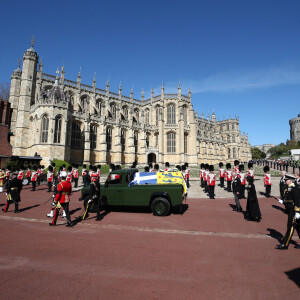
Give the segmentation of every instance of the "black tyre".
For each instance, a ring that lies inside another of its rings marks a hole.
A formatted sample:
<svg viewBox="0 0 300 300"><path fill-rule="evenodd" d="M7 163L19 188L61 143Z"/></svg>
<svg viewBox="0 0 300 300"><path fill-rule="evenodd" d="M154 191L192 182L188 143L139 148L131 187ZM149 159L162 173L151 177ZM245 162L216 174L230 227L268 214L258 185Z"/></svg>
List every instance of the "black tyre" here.
<svg viewBox="0 0 300 300"><path fill-rule="evenodd" d="M153 215L158 216L165 216L169 215L170 211L170 204L168 200L164 198L160 197L158 197L153 200L151 204L151 210L153 214Z"/></svg>

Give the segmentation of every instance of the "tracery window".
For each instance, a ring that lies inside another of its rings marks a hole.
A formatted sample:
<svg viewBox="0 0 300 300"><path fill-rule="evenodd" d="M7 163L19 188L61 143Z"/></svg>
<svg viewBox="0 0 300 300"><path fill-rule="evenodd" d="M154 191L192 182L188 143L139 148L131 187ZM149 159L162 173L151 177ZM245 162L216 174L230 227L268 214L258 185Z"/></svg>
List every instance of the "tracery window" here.
<svg viewBox="0 0 300 300"><path fill-rule="evenodd" d="M184 106L183 109L183 115L184 125L186 126L188 121L187 118L187 107Z"/></svg>
<svg viewBox="0 0 300 300"><path fill-rule="evenodd" d="M184 153L185 153L189 152L187 151L188 147L188 134L184 134Z"/></svg>
<svg viewBox="0 0 300 300"><path fill-rule="evenodd" d="M124 111L124 116L125 120L128 120L128 109L126 106L123 111Z"/></svg>
<svg viewBox="0 0 300 300"><path fill-rule="evenodd" d="M114 105L111 105L111 117L114 119L116 119L116 105L112 104Z"/></svg>
<svg viewBox="0 0 300 300"><path fill-rule="evenodd" d="M106 137L107 151L108 153L111 149L112 147L112 130L109 126L106 130Z"/></svg>
<svg viewBox="0 0 300 300"><path fill-rule="evenodd" d="M91 125L90 128L90 149L93 150L96 148L97 136L97 126L93 125Z"/></svg>
<svg viewBox="0 0 300 300"><path fill-rule="evenodd" d="M146 145L148 149L149 147L150 135L148 132L146 135Z"/></svg>
<svg viewBox="0 0 300 300"><path fill-rule="evenodd" d="M156 107L155 114L156 112L156 124L158 124L159 120L159 107Z"/></svg>
<svg viewBox="0 0 300 300"><path fill-rule="evenodd" d="M149 116L149 110L147 109L145 113L145 124L148 125L149 125L150 121Z"/></svg>
<svg viewBox="0 0 300 300"><path fill-rule="evenodd" d="M41 137L41 142L43 143L47 143L48 141L48 137L49 121L49 117L48 119L47 115L44 115L42 119Z"/></svg>
<svg viewBox="0 0 300 300"><path fill-rule="evenodd" d="M176 109L174 104L171 104L167 106L167 124L175 124L176 122Z"/></svg>
<svg viewBox="0 0 300 300"><path fill-rule="evenodd" d="M231 158L230 148L228 148L228 158Z"/></svg>
<svg viewBox="0 0 300 300"><path fill-rule="evenodd" d="M125 152L126 138L126 130L122 129L121 132L121 151L124 152Z"/></svg>
<svg viewBox="0 0 300 300"><path fill-rule="evenodd" d="M230 143L230 136L227 136L227 143Z"/></svg>
<svg viewBox="0 0 300 300"><path fill-rule="evenodd" d="M80 149L82 146L81 132L80 125L79 123L74 123L76 122L72 123L71 144L71 148L78 149Z"/></svg>
<svg viewBox="0 0 300 300"><path fill-rule="evenodd" d="M170 153L175 153L176 151L176 134L172 132L171 132L167 134L167 152Z"/></svg>
<svg viewBox="0 0 300 300"><path fill-rule="evenodd" d="M54 139L54 143L61 143L61 131L62 119L61 117L57 117L55 118L55 122Z"/></svg>
<svg viewBox="0 0 300 300"><path fill-rule="evenodd" d="M138 151L138 132L135 132L134 135L134 141L135 153L139 152Z"/></svg>

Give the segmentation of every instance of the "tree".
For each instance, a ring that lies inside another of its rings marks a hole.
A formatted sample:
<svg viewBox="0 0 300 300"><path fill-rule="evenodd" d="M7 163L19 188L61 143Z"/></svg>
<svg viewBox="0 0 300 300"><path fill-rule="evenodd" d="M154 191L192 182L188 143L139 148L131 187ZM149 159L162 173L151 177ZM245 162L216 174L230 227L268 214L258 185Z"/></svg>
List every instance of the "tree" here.
<svg viewBox="0 0 300 300"><path fill-rule="evenodd" d="M252 158L255 159L259 159L266 158L266 154L261 150L257 148L251 148Z"/></svg>
<svg viewBox="0 0 300 300"><path fill-rule="evenodd" d="M9 99L10 91L10 83L6 82L0 82L0 99L3 100L7 101Z"/></svg>

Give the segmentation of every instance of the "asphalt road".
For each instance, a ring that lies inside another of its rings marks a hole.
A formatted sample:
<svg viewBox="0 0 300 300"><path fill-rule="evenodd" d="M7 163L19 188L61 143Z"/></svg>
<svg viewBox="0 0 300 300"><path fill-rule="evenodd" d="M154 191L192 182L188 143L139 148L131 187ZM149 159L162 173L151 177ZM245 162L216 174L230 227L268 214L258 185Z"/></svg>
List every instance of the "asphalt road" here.
<svg viewBox="0 0 300 300"><path fill-rule="evenodd" d="M50 210L51 202L41 206L51 195L45 191L46 186L41 186L37 192L30 192L27 187L22 191L21 214L14 214L12 205L8 213L0 212L0 277L1 299L219 299L299 299L300 275L300 250L295 249L294 245L300 242L295 232L293 242L287 251L276 250L277 239L285 232L287 219L282 207L273 198L259 198L263 218L261 223L244 221L243 214L232 211L233 198L211 199L187 199L188 208L183 215L171 215L167 217L155 217L147 211L113 211L107 214L103 213L103 221L97 222L93 213L88 219L80 222L73 228L64 227L65 220L60 218L58 227L48 227L49 219L45 216ZM78 202L79 192L75 192L71 198L72 220L76 220L82 210L82 202ZM5 194L1 193L0 204L3 208L5 201ZM244 209L247 200L241 200Z"/></svg>

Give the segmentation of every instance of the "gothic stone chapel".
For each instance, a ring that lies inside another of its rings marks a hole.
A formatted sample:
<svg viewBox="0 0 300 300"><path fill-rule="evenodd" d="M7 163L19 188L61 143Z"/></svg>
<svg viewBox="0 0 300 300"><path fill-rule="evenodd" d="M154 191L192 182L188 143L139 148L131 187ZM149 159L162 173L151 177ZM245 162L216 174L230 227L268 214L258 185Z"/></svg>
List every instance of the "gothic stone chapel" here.
<svg viewBox="0 0 300 300"><path fill-rule="evenodd" d="M81 75L79 71L77 82L65 79L65 72L63 67L55 76L43 73L43 64L33 46L33 41L31 47L23 54L22 70L20 65L12 74L10 96L9 101L13 110L11 123L13 155L26 157L36 154L42 156L42 164L48 165L50 161L55 158L67 161L71 163L104 164L112 163L130 165L134 160L143 165L150 162L162 164L167 161L173 164L182 164L187 161L190 165L205 163L215 164L219 162L231 162L236 159L247 162L251 157L250 145L248 141L248 135L239 131L239 119L235 117L218 121L214 113L205 119L203 113L200 118L193 109L190 89L187 95L183 95L179 84L177 94L165 94L163 85L160 95L154 96L153 88L149 99L145 99L143 90L140 100L134 99L132 89L129 97L122 95L122 88L120 84L118 93L111 92L108 80L105 91L96 87L95 76L91 86L81 83Z"/></svg>

